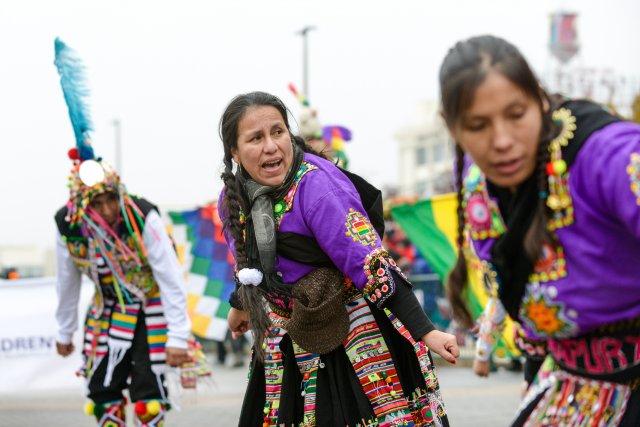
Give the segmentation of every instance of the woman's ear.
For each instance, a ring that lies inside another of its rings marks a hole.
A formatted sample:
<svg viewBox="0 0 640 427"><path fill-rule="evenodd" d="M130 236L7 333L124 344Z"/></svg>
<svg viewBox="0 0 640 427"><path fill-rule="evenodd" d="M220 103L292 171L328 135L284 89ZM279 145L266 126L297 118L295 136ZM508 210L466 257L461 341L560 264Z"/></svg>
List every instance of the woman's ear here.
<svg viewBox="0 0 640 427"><path fill-rule="evenodd" d="M440 110L439 113L440 116L446 126L449 135L453 141L456 141L455 135L455 131L452 124L449 124L445 119L445 118L444 114L442 110Z"/></svg>
<svg viewBox="0 0 640 427"><path fill-rule="evenodd" d="M240 165L239 154L238 156L238 151L236 148L232 148L234 149L231 149L231 154L234 162L238 165Z"/></svg>
<svg viewBox="0 0 640 427"><path fill-rule="evenodd" d="M540 96L542 100L542 109L543 113L548 113L551 107L550 104L549 96L546 95L544 90L541 85L539 88L540 94Z"/></svg>

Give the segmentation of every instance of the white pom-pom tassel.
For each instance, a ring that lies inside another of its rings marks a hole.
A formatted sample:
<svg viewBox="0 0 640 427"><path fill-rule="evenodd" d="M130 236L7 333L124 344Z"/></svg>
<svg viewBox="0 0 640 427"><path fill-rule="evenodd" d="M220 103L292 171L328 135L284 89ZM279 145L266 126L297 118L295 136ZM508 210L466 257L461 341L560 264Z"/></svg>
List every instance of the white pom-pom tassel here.
<svg viewBox="0 0 640 427"><path fill-rule="evenodd" d="M248 268L243 268L237 273L237 277L241 284L245 285L249 285L258 286L262 282L263 278L263 274L260 270L256 269Z"/></svg>

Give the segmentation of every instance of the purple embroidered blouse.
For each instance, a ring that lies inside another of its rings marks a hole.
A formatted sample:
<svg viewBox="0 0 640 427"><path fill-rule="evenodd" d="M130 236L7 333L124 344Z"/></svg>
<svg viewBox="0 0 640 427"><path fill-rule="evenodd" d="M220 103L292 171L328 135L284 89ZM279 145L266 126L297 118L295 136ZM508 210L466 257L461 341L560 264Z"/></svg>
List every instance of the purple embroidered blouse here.
<svg viewBox="0 0 640 427"><path fill-rule="evenodd" d="M528 284L520 309L520 320L527 335L532 338L562 338L580 335L607 324L640 317L640 126L629 122L616 122L593 133L585 142L569 171L569 189L574 209L574 224L555 230L566 259L566 276L555 280ZM473 240L477 255L484 260L490 260L490 251L495 239Z"/></svg>
<svg viewBox="0 0 640 427"><path fill-rule="evenodd" d="M284 212L280 219L276 218L279 223L279 231L296 233L314 238L322 249L345 276L351 279L356 287L362 291L368 281L365 266L371 256L382 249L381 241L368 219L361 202L359 194L351 182L337 167L327 160L305 153L301 173L283 202ZM292 284L313 270L313 266L306 265L277 255L276 270L281 273L284 282ZM225 231L225 236L233 253L233 239L229 233Z"/></svg>

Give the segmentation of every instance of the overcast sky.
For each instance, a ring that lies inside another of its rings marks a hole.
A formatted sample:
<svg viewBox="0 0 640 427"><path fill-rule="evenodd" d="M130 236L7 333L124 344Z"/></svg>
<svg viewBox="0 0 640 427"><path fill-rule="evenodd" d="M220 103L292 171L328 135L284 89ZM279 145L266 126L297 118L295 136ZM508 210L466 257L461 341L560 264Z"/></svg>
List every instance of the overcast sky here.
<svg viewBox="0 0 640 427"><path fill-rule="evenodd" d="M217 129L219 117L228 101L237 94L259 89L279 95L297 115L300 107L286 89L289 81L301 86L301 40L294 32L306 24L318 27L310 36L310 101L319 111L321 122L344 124L352 129L355 141L348 148L353 170L379 185L395 182L397 175L397 146L392 136L398 129L415 121L416 103L437 98L437 71L446 51L456 40L483 33L492 33L514 41L540 73L551 65L548 50L548 13L561 8L579 12L580 61L588 66L613 68L624 75L640 75L640 2L636 0L517 1L513 0L469 1L347 1L309 0L159 1L109 0L48 1L6 0L0 1L0 48L3 56L0 66L0 190L1 198L0 245L27 245L52 246L54 229L53 212L67 200L66 178L70 165L65 152L75 144L53 61L53 40L57 35L78 52L87 66L95 131L93 139L96 152L111 162L114 156L113 118L122 120L124 180L130 190L162 205L195 206L218 196L222 151Z"/></svg>

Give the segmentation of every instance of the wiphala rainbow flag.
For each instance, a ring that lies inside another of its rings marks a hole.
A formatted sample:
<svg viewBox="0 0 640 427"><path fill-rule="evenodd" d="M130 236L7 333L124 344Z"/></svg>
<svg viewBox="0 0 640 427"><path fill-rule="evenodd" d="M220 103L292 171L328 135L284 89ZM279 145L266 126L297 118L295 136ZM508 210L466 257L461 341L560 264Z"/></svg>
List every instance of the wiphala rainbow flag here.
<svg viewBox="0 0 640 427"><path fill-rule="evenodd" d="M222 224L217 211L216 203L211 203L197 209L177 212L168 212L174 226L173 236L177 239L178 252L187 270L187 306L192 324L192 332L198 337L217 340L223 340L227 330L227 324L226 319L230 306L228 302L229 296L234 288L232 255L228 249L222 231Z"/></svg>

